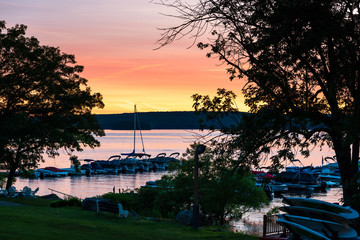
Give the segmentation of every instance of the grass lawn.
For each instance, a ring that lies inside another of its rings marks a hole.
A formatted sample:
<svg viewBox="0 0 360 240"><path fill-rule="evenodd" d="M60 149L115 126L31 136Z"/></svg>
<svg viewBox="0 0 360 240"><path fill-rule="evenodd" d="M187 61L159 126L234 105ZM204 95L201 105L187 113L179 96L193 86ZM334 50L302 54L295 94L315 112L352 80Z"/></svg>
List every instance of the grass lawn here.
<svg viewBox="0 0 360 240"><path fill-rule="evenodd" d="M232 239L255 240L259 237L250 236L236 233L214 231L209 228L203 228L198 231L193 230L191 227L184 226L173 222L156 222L143 219L138 219L130 217L126 219L121 219L111 214L98 214L94 212L86 211L81 208L72 207L50 208L50 201L41 199L11 199L12 202L16 202L22 204L22 206L0 206L0 239L8 239L25 240L57 239L61 240L70 239L81 240L104 239L108 240L115 239L149 240L174 239L179 239L183 240L190 239ZM8 201L8 199L0 199L4 200Z"/></svg>

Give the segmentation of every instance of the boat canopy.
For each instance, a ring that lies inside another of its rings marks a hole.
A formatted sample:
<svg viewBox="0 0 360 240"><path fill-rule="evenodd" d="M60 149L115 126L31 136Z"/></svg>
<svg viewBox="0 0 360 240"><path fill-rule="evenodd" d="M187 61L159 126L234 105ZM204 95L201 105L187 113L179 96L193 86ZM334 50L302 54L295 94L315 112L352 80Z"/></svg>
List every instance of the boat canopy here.
<svg viewBox="0 0 360 240"><path fill-rule="evenodd" d="M128 153L121 153L121 155L130 156L137 156L141 158L142 157L147 156L145 157L150 157L151 155L150 154L142 153L137 153L133 151L134 152Z"/></svg>

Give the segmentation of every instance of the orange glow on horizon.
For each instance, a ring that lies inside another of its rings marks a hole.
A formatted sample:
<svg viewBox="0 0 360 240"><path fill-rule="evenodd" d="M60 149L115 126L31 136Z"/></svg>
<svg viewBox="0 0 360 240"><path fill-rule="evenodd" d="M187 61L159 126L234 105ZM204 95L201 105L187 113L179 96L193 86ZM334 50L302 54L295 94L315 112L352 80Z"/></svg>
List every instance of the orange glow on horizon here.
<svg viewBox="0 0 360 240"><path fill-rule="evenodd" d="M102 93L105 105L105 109L94 109L94 113L102 114L132 112L134 103L138 105L139 111L145 112L152 111L192 111L192 101L191 96L196 93L213 96L219 87L234 91L238 95L237 104L242 112L248 110L243 104L241 93L242 84L240 80L230 81L225 70L226 66L218 66L219 62L215 59L210 59L205 57L206 52L193 47L189 49L192 40L187 39L179 41L158 50L153 50L158 46L154 43L160 38L160 31L156 28L173 26L177 21L158 13L166 13L168 9L148 2L128 0L117 1L109 0L98 1L94 0L85 1L75 0L67 0L59 2L42 0L34 2L19 0L15 3L9 2L0 3L0 13L8 28L18 24L28 25L27 36L34 36L44 45L60 47L61 51L75 55L78 64L84 66L84 72L80 75L87 79L92 91Z"/></svg>

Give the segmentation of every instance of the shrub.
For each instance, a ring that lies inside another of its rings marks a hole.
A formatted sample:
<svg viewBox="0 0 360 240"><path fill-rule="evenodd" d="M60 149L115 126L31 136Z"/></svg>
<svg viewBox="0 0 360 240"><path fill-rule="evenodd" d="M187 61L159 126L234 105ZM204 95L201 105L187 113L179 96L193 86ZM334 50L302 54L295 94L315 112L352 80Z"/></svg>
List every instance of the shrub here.
<svg viewBox="0 0 360 240"><path fill-rule="evenodd" d="M73 197L71 198L66 199L62 200L59 200L51 203L50 206L53 207L70 207L72 206L77 207L81 207L81 200L78 198Z"/></svg>
<svg viewBox="0 0 360 240"><path fill-rule="evenodd" d="M158 182L158 187L154 188L145 186L140 188L135 191L126 192L122 193L108 193L101 196L102 197L110 200L116 203L121 203L125 209L135 211L142 216L155 217L174 218L179 211L184 208L183 199L183 195L181 192L170 187L166 179Z"/></svg>
<svg viewBox="0 0 360 240"><path fill-rule="evenodd" d="M138 212L139 210L139 199L138 194L137 194L133 191L129 191L131 192L115 193L106 193L100 197L108 199L116 203L120 203L122 204L124 209L130 210Z"/></svg>
<svg viewBox="0 0 360 240"><path fill-rule="evenodd" d="M141 188L137 190L139 202L139 210L142 214L146 214L146 215L153 211L156 207L156 203L155 201L157 197L157 196L161 190L158 188L151 187L145 186L146 187L141 187Z"/></svg>

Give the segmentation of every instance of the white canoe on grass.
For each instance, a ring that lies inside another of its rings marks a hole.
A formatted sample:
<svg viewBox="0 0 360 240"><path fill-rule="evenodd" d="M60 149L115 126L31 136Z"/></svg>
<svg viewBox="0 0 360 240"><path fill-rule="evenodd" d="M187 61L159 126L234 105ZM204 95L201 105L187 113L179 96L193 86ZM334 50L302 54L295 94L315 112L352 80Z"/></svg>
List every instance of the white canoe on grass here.
<svg viewBox="0 0 360 240"><path fill-rule="evenodd" d="M312 218L292 215L281 215L280 218L303 226L311 229L322 234L327 237L332 238L353 239L357 237L357 233L354 229L349 227L347 224L343 224L330 221Z"/></svg>
<svg viewBox="0 0 360 240"><path fill-rule="evenodd" d="M295 197L291 197L287 198L283 197L283 202L290 205L291 206L297 206L316 209L331 212L337 214L342 217L343 217L347 219L355 219L359 217L359 213L355 210L349 207L345 207L335 204L319 200L314 199Z"/></svg>
<svg viewBox="0 0 360 240"><path fill-rule="evenodd" d="M332 240L322 234L310 229L296 223L288 221L285 220L280 218L280 219L277 220L277 223L288 229L295 237L295 239L299 239L295 236L297 236L302 240Z"/></svg>

